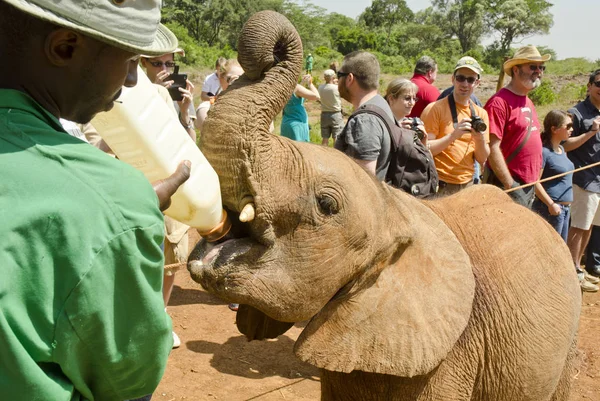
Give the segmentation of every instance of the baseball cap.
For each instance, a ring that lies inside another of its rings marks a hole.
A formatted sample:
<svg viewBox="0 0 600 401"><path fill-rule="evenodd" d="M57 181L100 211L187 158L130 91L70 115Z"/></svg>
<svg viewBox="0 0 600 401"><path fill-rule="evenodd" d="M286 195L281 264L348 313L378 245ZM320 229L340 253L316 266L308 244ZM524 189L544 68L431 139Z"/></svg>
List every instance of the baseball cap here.
<svg viewBox="0 0 600 401"><path fill-rule="evenodd" d="M331 77L335 75L335 73L332 69L328 69L324 71L324 76L327 77Z"/></svg>
<svg viewBox="0 0 600 401"><path fill-rule="evenodd" d="M135 53L156 56L172 52L176 49L178 43L175 36L170 30L160 23L160 15L161 0L88 0L84 2L80 0L1 0L25 13L37 18L78 32L127 51Z"/></svg>
<svg viewBox="0 0 600 401"><path fill-rule="evenodd" d="M480 65L474 58L469 56L465 56L458 60L458 61L455 66L454 71L455 71L462 68L467 68L471 70L479 75L481 75L483 71L483 69Z"/></svg>

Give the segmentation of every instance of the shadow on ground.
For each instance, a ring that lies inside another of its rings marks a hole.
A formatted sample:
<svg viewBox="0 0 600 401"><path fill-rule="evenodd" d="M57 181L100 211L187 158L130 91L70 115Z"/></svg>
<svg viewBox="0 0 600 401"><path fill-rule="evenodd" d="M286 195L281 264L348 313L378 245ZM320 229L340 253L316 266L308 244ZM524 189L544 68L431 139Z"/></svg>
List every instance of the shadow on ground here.
<svg viewBox="0 0 600 401"><path fill-rule="evenodd" d="M230 337L224 344L220 344L207 341L188 341L185 346L191 351L204 354L214 354L210 362L211 366L222 373L254 379L261 379L273 376L278 376L292 379L301 378L308 378L317 381L319 373L318 369L297 359L293 353L294 341L287 336L283 335L273 340L248 342L244 336Z"/></svg>
<svg viewBox="0 0 600 401"><path fill-rule="evenodd" d="M223 305L227 303L215 296L207 292L200 289L186 288L175 285L173 289L171 297L169 301L169 306L190 305L198 304L211 305Z"/></svg>

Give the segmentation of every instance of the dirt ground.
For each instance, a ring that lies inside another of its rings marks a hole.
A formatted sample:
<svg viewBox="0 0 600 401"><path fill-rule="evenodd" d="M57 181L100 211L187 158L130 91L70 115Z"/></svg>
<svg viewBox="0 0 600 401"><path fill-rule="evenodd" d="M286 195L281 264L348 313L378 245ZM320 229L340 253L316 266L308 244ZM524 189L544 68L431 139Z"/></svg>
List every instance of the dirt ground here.
<svg viewBox="0 0 600 401"><path fill-rule="evenodd" d="M298 324L277 339L263 342L248 342L237 330L235 323L235 313L228 309L227 304L205 291L191 279L187 271L183 270L176 274L175 286L168 311L172 318L174 329L181 339L181 347L172 351L165 375L153 397L154 401L198 400L247 401L297 401L318 400L320 396L319 372L315 367L299 361L293 354L293 344L302 330L302 325ZM600 349L597 344L600 334L600 293L584 293L579 333L579 369L574 378L574 389L569 401L600 401Z"/></svg>
<svg viewBox="0 0 600 401"><path fill-rule="evenodd" d="M165 375L153 398L154 401L199 400L249 401L318 400L320 395L319 371L312 366L301 362L293 356L293 344L302 330L300 323L277 339L263 342L248 342L237 330L235 323L235 313L228 309L227 304L206 292L184 270L177 273L174 290L168 310L173 320L174 329L181 339L181 348L172 351ZM574 387L570 401L600 401L600 347L596 344L600 337L600 294L584 293L579 333L579 369L574 378ZM497 77L485 76L477 93L484 102L495 92ZM318 105L306 102L311 124L318 122L319 110ZM586 78L581 76L558 77L558 87L571 82L582 84ZM450 85L450 75L441 75L435 85L443 89Z"/></svg>

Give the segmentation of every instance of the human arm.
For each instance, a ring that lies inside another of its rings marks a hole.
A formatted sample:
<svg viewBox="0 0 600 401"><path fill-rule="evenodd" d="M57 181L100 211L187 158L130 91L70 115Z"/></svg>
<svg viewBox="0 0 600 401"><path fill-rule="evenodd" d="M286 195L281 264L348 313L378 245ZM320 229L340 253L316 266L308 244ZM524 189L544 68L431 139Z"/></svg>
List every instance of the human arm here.
<svg viewBox="0 0 600 401"><path fill-rule="evenodd" d="M376 166L377 160L364 160L353 158L353 159L357 164L361 166L374 175L376 174Z"/></svg>
<svg viewBox="0 0 600 401"><path fill-rule="evenodd" d="M535 185L535 191L536 197L546 205L550 214L554 216L559 215L561 211L561 207L553 201L547 193L542 184L538 182ZM540 173L539 179L541 180L543 174L546 161L546 154L544 154L543 157L542 167Z"/></svg>
<svg viewBox="0 0 600 401"><path fill-rule="evenodd" d="M471 126L471 122L470 118L463 118L457 125L453 132L438 139L429 139L428 142L429 148L433 156L435 156L445 150L449 146L457 139L463 135L467 134L472 131ZM426 125L427 128L427 122Z"/></svg>
<svg viewBox="0 0 600 401"><path fill-rule="evenodd" d="M515 182L510 173L506 164L504 157L500 148L501 141L493 132L490 136L490 146L489 144L490 151L489 158L488 162L495 175L498 179L503 185L505 189L511 188L515 183Z"/></svg>
<svg viewBox="0 0 600 401"><path fill-rule="evenodd" d="M201 130L204 122L207 116L207 114L210 109L211 104L210 101L203 101L198 107L196 111L196 119L194 122L197 129Z"/></svg>
<svg viewBox="0 0 600 401"><path fill-rule="evenodd" d="M320 101L320 97L319 93L317 89L313 84L311 75L308 74L303 77L302 84L297 84L295 90L296 96L310 100L315 100Z"/></svg>
<svg viewBox="0 0 600 401"><path fill-rule="evenodd" d="M483 120L487 127L485 131L481 132L477 132L474 130L472 130L472 138L474 142L474 153L475 159L480 165L484 165L490 153L489 142L489 119L486 111L482 109L477 113Z"/></svg>
<svg viewBox="0 0 600 401"><path fill-rule="evenodd" d="M589 131L578 134L583 129L583 125L581 120L578 115L574 113L573 116L573 120L574 128L577 128L574 132L575 136L572 136L566 140L563 144L564 149L568 152L576 149L580 147L592 137L596 135L600 130L600 116L595 118L593 122Z"/></svg>
<svg viewBox="0 0 600 401"><path fill-rule="evenodd" d="M375 174L377 171L377 163L383 144L383 135L389 135L382 122L376 116L365 114L361 114L349 119L346 126L335 142L334 147L349 156L360 165Z"/></svg>
<svg viewBox="0 0 600 401"><path fill-rule="evenodd" d="M195 113L193 115L189 114L194 110L193 98L193 94L194 86L189 80L186 80L186 88L179 88L183 98L181 101L178 101L179 109L180 109L179 118L182 125L192 140L196 143L196 133L194 127L194 119L196 118Z"/></svg>

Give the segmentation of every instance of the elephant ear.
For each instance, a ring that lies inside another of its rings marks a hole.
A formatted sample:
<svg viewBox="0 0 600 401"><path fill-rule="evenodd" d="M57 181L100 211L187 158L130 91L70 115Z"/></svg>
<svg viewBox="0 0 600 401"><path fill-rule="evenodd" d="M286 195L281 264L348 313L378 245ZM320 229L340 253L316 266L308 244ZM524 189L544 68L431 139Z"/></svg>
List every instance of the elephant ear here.
<svg viewBox="0 0 600 401"><path fill-rule="evenodd" d="M348 373L355 370L406 377L426 374L434 369L449 353L467 326L471 313L475 287L475 280L469 258L453 233L440 219L427 209L412 226L415 232L410 241L398 247L394 256L379 266L371 266L348 291L333 298L307 325L295 345L295 353L302 360L327 370Z"/></svg>
<svg viewBox="0 0 600 401"><path fill-rule="evenodd" d="M248 341L257 340L261 340L275 338L284 333L292 327L295 323L282 322L271 318L258 309L248 305L240 304L236 316L236 324L240 332L245 335Z"/></svg>

